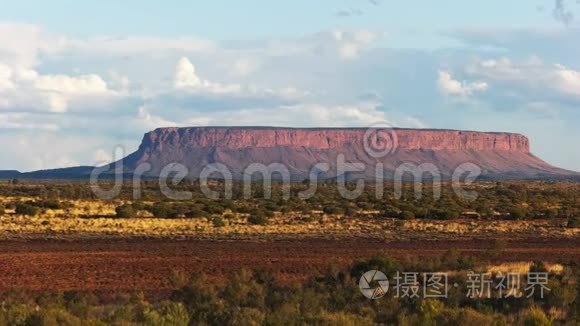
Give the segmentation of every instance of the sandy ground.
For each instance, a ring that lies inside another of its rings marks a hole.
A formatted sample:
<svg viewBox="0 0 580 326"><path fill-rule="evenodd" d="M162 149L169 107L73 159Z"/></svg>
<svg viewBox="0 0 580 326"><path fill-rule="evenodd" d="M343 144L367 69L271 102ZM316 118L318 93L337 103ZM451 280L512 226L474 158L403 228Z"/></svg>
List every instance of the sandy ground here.
<svg viewBox="0 0 580 326"><path fill-rule="evenodd" d="M385 253L398 257L407 255L420 256L440 255L452 248L485 259L489 259L489 250L494 247L494 241L487 239L476 240L398 241L386 241L362 239L340 240L304 239L280 241L221 241L199 240L174 241L168 240L96 240L79 242L49 241L0 241L0 292L18 289L37 291L54 290L88 290L106 293L117 293L125 291L142 291L148 294L164 295L171 291L170 276L176 273L204 272L216 281L241 268L259 268L273 272L276 277L285 282L300 281L324 271L331 262L346 268L355 260L367 258L376 254ZM520 240L509 242L496 260L501 262L539 260L551 262L580 262L580 239Z"/></svg>

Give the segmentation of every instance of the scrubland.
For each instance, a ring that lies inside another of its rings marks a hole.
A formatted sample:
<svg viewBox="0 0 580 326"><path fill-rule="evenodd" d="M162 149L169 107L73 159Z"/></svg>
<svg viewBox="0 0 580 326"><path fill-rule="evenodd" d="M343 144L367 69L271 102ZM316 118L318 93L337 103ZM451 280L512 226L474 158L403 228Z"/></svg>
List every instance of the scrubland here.
<svg viewBox="0 0 580 326"><path fill-rule="evenodd" d="M171 218L157 218L145 211L135 213L136 216L117 218L115 208L128 202L109 202L94 200L73 200L67 202L68 207L64 209L45 209L34 216L17 215L13 209L7 209L0 217L0 239L41 239L125 238L212 239L271 239L312 237L329 238L371 238L397 240L412 239L496 238L509 237L563 238L580 236L580 228L568 228L566 219L502 220L476 220L470 219L442 220L421 219L405 220L378 216L372 212L359 211L350 216L342 214L327 214L321 211L303 212L274 212L263 225L254 225L247 220L250 214L238 213L226 210L222 213L192 218L179 217ZM7 203L31 200L27 198L4 197L0 202ZM216 226L214 222L218 218L223 222Z"/></svg>

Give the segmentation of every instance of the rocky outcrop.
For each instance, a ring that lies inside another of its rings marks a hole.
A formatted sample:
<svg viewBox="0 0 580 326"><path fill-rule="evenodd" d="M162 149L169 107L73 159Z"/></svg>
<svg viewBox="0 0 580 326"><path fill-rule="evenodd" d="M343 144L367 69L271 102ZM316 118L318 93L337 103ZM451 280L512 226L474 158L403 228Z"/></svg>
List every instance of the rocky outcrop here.
<svg viewBox="0 0 580 326"><path fill-rule="evenodd" d="M338 177L337 162L343 158L347 162L366 164L365 170L356 174L370 179L375 176L377 163L381 164L385 177L389 178L401 163L433 163L444 177L450 177L458 166L464 163L474 163L481 168L483 177L494 179L503 178L534 178L557 177L579 174L553 167L530 153L529 141L525 136L512 133L422 129L406 129L316 128L234 127L193 127L189 128L160 128L146 134L138 150L123 160L125 172L131 172L143 163L150 163L152 167L145 175L158 176L163 168L171 163L179 163L187 167L190 177L196 178L209 163L221 163L227 166L235 178L241 178L244 169L253 163L269 164L280 163L288 169L293 179L303 179L309 177L314 165L318 163L330 163L330 171L321 173L322 177ZM374 155L375 146L377 151L387 148L385 153Z"/></svg>

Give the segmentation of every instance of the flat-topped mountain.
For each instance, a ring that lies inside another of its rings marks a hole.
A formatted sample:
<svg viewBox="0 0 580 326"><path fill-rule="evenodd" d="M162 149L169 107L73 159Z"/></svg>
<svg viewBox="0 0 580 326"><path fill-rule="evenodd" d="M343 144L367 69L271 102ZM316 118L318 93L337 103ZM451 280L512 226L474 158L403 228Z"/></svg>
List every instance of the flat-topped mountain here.
<svg viewBox="0 0 580 326"><path fill-rule="evenodd" d="M374 137L373 129L363 128L285 128L263 127L192 127L190 128L160 128L146 134L143 139L142 146L157 148L174 144L194 148L213 147L230 150L253 148L290 147L325 150L330 149L340 149L347 145L362 145L364 139ZM500 150L529 152L529 140L521 134L427 129L388 129L374 128L379 133L384 130L386 137L398 139L395 147L402 149L433 150ZM380 140L380 134L375 137Z"/></svg>
<svg viewBox="0 0 580 326"><path fill-rule="evenodd" d="M120 161L123 165L123 173L130 174L146 163L150 164L150 169L142 175L149 177L158 177L165 166L175 162L186 166L189 178L197 178L209 164L220 163L226 166L235 179L241 179L246 168L254 163L266 164L279 163L285 167L293 180L302 180L310 177L314 166L320 163L328 163L328 170L314 170L319 178L333 178L345 174L349 177L375 178L378 165L386 179L392 178L397 168L404 163L422 164L431 163L436 166L442 178L450 178L457 167L465 163L472 163L481 168L481 179L529 179L580 178L579 173L554 167L530 153L530 142L524 135L510 133L428 129L332 128L231 127L190 127L186 128L162 128L146 133L138 150ZM90 175L91 167L72 168L21 173L13 170L4 174L7 178L86 178ZM337 167L340 160L350 163L362 163L366 166L361 172L341 173Z"/></svg>
<svg viewBox="0 0 580 326"><path fill-rule="evenodd" d="M423 129L314 128L242 127L192 127L188 128L160 128L146 134L138 150L123 160L127 172L133 171L140 163L151 163L152 169L147 173L152 176L158 176L165 165L176 162L187 166L190 177L197 177L208 164L221 163L227 166L235 178L241 178L246 167L253 163L269 164L280 163L288 169L293 180L308 178L312 167L318 163L330 163L330 170L319 174L323 177L337 177L336 165L341 154L346 162L363 163L367 166L364 171L353 174L369 178L375 177L377 163L381 163L387 178L403 163L433 163L444 177L450 177L456 167L463 163L473 163L481 167L483 178L530 178L557 177L576 174L570 171L553 167L530 153L529 140L523 135L510 133Z"/></svg>

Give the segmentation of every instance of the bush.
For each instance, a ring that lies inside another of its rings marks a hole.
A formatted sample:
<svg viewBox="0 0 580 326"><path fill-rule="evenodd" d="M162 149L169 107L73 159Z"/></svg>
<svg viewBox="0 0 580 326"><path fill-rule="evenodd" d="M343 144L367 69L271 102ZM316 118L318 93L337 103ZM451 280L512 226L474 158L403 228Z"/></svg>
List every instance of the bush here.
<svg viewBox="0 0 580 326"><path fill-rule="evenodd" d="M201 218L209 216L210 214L202 210L195 208L185 213L185 216L188 218Z"/></svg>
<svg viewBox="0 0 580 326"><path fill-rule="evenodd" d="M409 211L403 211L401 215L402 219L409 220L413 219L415 218L415 214L413 212Z"/></svg>
<svg viewBox="0 0 580 326"><path fill-rule="evenodd" d="M55 199L48 199L40 201L30 203L30 205L31 205L42 208L53 209L62 209L66 208L67 205L64 204Z"/></svg>
<svg viewBox="0 0 580 326"><path fill-rule="evenodd" d="M127 218L134 217L135 215L135 211L132 205L122 205L117 207L116 206L115 212L116 210L116 217L119 218Z"/></svg>
<svg viewBox="0 0 580 326"><path fill-rule="evenodd" d="M39 208L31 205L22 203L17 203L15 211L17 215L33 216L38 215L39 212Z"/></svg>
<svg viewBox="0 0 580 326"><path fill-rule="evenodd" d="M460 214L456 211L451 209L434 209L429 212L429 217L434 219L443 220L450 220L459 218Z"/></svg>
<svg viewBox="0 0 580 326"><path fill-rule="evenodd" d="M174 212L174 210L169 206L165 204L154 204L147 209L154 217L159 218L168 218L173 216Z"/></svg>
<svg viewBox="0 0 580 326"><path fill-rule="evenodd" d="M225 210L222 206L216 203L213 203L205 205L204 210L210 214L223 214Z"/></svg>
<svg viewBox="0 0 580 326"><path fill-rule="evenodd" d="M526 213L523 209L519 208L513 208L509 210L509 219L512 220L518 220L522 219L526 217Z"/></svg>
<svg viewBox="0 0 580 326"><path fill-rule="evenodd" d="M568 228L580 228L580 217L573 217L569 219L567 225Z"/></svg>
<svg viewBox="0 0 580 326"><path fill-rule="evenodd" d="M268 222L268 218L265 214L261 214L257 213L259 214L254 214L249 216L248 218L248 222L251 224L256 225L266 225Z"/></svg>
<svg viewBox="0 0 580 326"><path fill-rule="evenodd" d="M214 219L213 220L213 226L216 227L221 227L225 226L225 222L222 217L218 217Z"/></svg>
<svg viewBox="0 0 580 326"><path fill-rule="evenodd" d="M530 308L529 309L525 315L524 321L524 325L545 326L543 325L547 326L552 325L552 323L541 309L535 306L534 306Z"/></svg>
<svg viewBox="0 0 580 326"><path fill-rule="evenodd" d="M326 214L332 215L341 214L344 212L342 209L336 206L327 206L323 208L323 212Z"/></svg>

